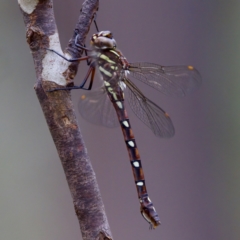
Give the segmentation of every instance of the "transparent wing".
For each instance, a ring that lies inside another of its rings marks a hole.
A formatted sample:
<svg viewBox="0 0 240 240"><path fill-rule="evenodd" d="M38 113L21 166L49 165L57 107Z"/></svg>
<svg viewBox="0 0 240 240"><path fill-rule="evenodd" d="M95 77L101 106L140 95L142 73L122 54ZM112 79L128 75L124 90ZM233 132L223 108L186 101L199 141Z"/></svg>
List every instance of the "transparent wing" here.
<svg viewBox="0 0 240 240"><path fill-rule="evenodd" d="M194 67L190 66L161 66L156 64L150 63L141 62L137 63L130 63L129 70L132 77L141 81L159 91L165 94L175 96L184 96L198 88L201 84L201 77L198 71Z"/></svg>
<svg viewBox="0 0 240 240"><path fill-rule="evenodd" d="M125 82L127 86L129 98L128 99L129 104L131 108L138 118L150 128L156 136L161 137L165 137L165 138L173 136L175 132L174 127L170 118L168 114L162 109L153 102L144 96L138 88L131 82L127 79L125 79Z"/></svg>
<svg viewBox="0 0 240 240"><path fill-rule="evenodd" d="M116 112L108 96L104 87L98 89L90 91L85 92L81 97L78 104L78 108L80 113L83 118L92 123L97 125L101 125L110 128L118 127L119 123Z"/></svg>

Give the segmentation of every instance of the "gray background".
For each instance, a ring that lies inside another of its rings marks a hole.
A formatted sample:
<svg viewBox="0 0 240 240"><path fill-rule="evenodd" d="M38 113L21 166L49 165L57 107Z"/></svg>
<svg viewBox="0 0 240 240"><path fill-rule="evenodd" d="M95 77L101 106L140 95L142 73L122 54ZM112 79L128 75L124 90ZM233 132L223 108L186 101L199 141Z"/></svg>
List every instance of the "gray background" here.
<svg viewBox="0 0 240 240"><path fill-rule="evenodd" d="M169 113L176 129L176 137L166 140L156 138L148 128L138 120L129 108L129 114L143 163L149 194L161 218L162 226L153 231L148 231L148 225L142 218L139 212L139 205L126 149L120 129L108 129L90 124L79 117L79 123L99 184L113 235L115 239L188 240L239 240L240 236L239 153L240 132L239 127L240 116L239 112L240 92L239 74L240 38L239 30L240 22L240 1L194 0L151 0L147 1L131 0L106 0L100 2L100 9L98 15L98 24L101 30L111 30L120 48L130 62L141 61L154 62L163 65L193 65L200 71L203 81L201 89L185 98L173 98L162 95L143 84L139 84L143 92ZM0 49L0 169L0 240L81 239L78 223L62 167L33 88L36 80L33 63L29 48L25 41L25 29L17 1L0 1L0 28L1 32ZM56 1L54 6L62 47L66 46L74 28L82 1ZM76 83L80 83L86 69L85 64L81 64ZM72 93L76 107L81 92ZM93 25L88 39L95 30Z"/></svg>

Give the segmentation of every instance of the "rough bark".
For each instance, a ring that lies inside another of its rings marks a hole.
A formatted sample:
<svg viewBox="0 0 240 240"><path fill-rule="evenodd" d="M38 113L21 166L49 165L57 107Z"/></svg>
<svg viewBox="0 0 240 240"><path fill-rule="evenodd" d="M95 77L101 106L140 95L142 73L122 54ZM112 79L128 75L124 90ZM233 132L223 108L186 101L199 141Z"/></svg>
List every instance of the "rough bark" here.
<svg viewBox="0 0 240 240"><path fill-rule="evenodd" d="M46 48L53 48L58 51L61 51L58 35L53 12L53 4L52 0L18 0L19 5L23 16L26 27L26 38L32 53L36 72L37 82L34 87L45 117L54 142L56 146L66 177L73 200L74 207L78 218L83 239L85 240L106 239L104 240L112 239L112 235L108 223L100 193L94 172L78 125L71 98L70 91L64 91L48 92L46 91L60 86L57 84L66 85L71 84L78 68L78 63L73 63L69 64L58 56L46 50ZM79 33L79 39L78 43L83 44L90 27L94 14L98 8L98 0L86 0L83 4L78 21L74 30L73 35L65 51L68 58L79 58L82 53L74 44L75 36Z"/></svg>

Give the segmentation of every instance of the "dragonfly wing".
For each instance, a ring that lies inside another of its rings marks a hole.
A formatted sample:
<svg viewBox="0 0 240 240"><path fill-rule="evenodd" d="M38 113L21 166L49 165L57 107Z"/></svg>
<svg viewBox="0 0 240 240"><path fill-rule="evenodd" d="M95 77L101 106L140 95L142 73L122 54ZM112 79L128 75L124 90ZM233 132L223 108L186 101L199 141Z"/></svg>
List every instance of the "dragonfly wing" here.
<svg viewBox="0 0 240 240"><path fill-rule="evenodd" d="M118 127L119 123L116 112L108 96L104 87L98 89L86 92L81 97L78 104L78 108L81 115L84 119L94 124L99 125L101 125L110 128Z"/></svg>
<svg viewBox="0 0 240 240"><path fill-rule="evenodd" d="M170 118L168 114L162 109L149 99L145 97L137 87L131 82L127 79L125 79L125 82L128 88L128 97L129 95L128 101L131 108L138 118L150 128L156 136L161 137L167 138L173 136L175 132L174 127Z"/></svg>
<svg viewBox="0 0 240 240"><path fill-rule="evenodd" d="M198 88L201 84L201 77L198 71L194 67L190 66L163 66L151 63L144 63L138 62L140 63L130 63L129 70L132 77L143 82L148 85L161 92L168 95L177 96L184 96L188 94Z"/></svg>

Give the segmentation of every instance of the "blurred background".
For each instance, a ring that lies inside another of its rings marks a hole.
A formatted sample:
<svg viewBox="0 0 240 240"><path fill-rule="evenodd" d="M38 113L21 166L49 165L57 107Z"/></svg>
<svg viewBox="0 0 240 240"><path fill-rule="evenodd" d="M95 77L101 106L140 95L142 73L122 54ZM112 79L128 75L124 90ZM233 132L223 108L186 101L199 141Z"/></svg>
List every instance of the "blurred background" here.
<svg viewBox="0 0 240 240"><path fill-rule="evenodd" d="M164 65L194 65L202 75L202 85L199 90L184 98L175 98L163 95L144 85L139 85L144 93L170 114L176 130L176 135L170 139L159 139L129 110L129 115L142 159L149 194L160 216L163 225L151 232L139 212L139 205L126 149L120 128L108 129L90 124L79 116L77 109L80 91L72 92L80 127L96 174L114 239L189 240L240 240L240 113L239 109L240 97L240 30L240 1L198 0L151 0L147 1L131 0L114 1L106 0L101 2L97 20L100 30L112 30L119 47L130 62L141 61L157 63ZM0 238L6 240L47 239L51 240L82 239L70 195L61 164L33 88L36 81L32 57L25 38L25 28L17 1L0 1L0 28L1 32L0 51L0 194ZM83 1L70 0L68 1L55 1L54 7L63 50L72 34ZM81 63L76 83L80 83L86 71L86 65ZM92 26L87 40L96 29Z"/></svg>

